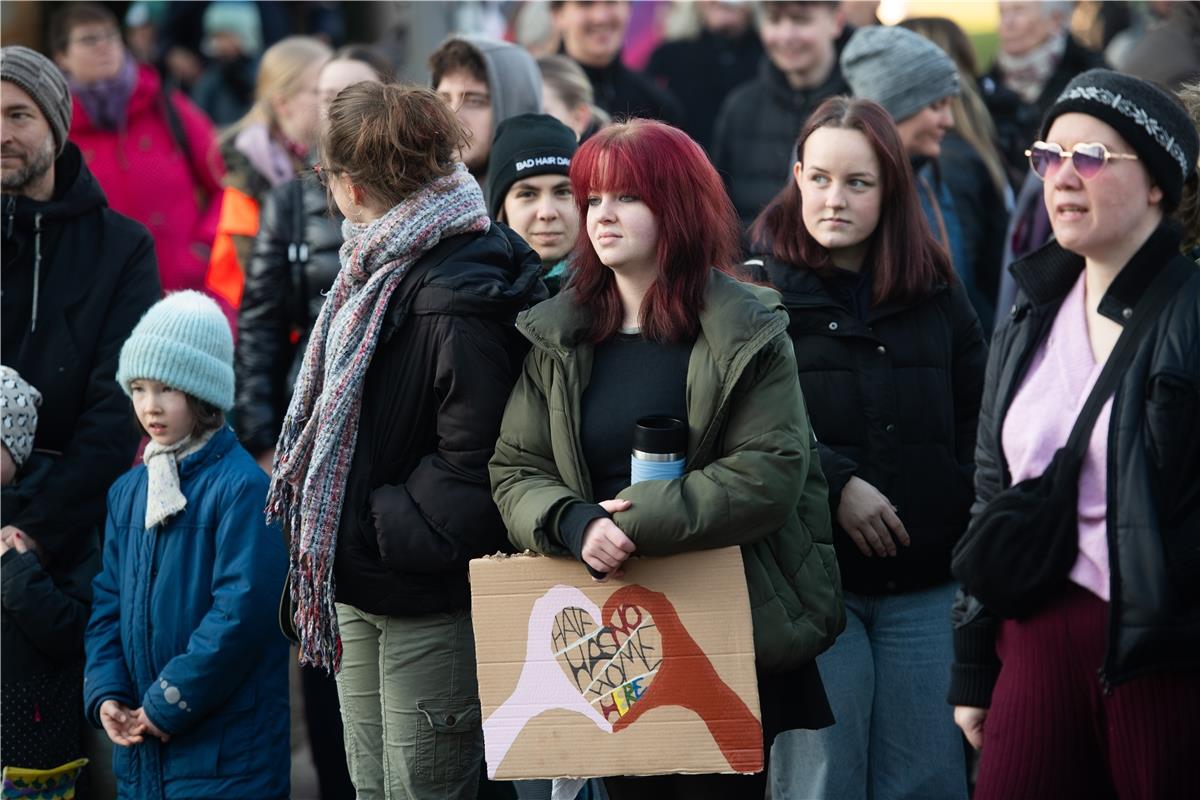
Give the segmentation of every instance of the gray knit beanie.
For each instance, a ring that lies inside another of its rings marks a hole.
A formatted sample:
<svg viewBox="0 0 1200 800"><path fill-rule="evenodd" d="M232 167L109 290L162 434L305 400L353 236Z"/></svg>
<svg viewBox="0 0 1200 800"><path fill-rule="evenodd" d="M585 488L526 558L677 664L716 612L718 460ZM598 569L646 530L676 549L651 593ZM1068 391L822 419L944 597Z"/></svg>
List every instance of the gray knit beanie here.
<svg viewBox="0 0 1200 800"><path fill-rule="evenodd" d="M72 101L65 78L57 66L43 55L26 47L14 45L0 48L0 80L10 81L29 94L45 116L53 134L56 144L56 156L61 154L66 142L72 119Z"/></svg>
<svg viewBox="0 0 1200 800"><path fill-rule="evenodd" d="M21 377L17 371L7 366L0 366L0 440L9 452L17 469L21 468L33 450L38 421L38 408L43 400L41 394Z"/></svg>
<svg viewBox="0 0 1200 800"><path fill-rule="evenodd" d="M199 292L189 290L169 294L150 308L138 323L121 349L116 379L128 396L131 382L138 379L156 380L206 402L227 413L232 408L234 399L233 338L226 316L211 298Z"/></svg>
<svg viewBox="0 0 1200 800"><path fill-rule="evenodd" d="M885 108L897 123L916 114L923 108L946 97L959 95L958 69L948 55L929 40L904 28L881 26L871 26L858 29L843 49L840 59L841 71L856 97L875 101Z"/></svg>

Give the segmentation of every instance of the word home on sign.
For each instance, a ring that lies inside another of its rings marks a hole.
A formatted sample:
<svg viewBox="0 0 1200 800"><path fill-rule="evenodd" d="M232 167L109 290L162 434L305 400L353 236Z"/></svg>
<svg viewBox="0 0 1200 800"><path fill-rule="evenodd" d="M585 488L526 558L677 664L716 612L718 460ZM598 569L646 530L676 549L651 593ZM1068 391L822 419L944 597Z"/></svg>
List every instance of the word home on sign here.
<svg viewBox="0 0 1200 800"><path fill-rule="evenodd" d="M752 631L740 552L733 549L659 559L639 559L627 569L625 578L595 584L577 562L537 556L499 557L472 562L473 613L488 776L497 779L569 777L680 772L750 772L762 770L762 732L759 720Z"/></svg>

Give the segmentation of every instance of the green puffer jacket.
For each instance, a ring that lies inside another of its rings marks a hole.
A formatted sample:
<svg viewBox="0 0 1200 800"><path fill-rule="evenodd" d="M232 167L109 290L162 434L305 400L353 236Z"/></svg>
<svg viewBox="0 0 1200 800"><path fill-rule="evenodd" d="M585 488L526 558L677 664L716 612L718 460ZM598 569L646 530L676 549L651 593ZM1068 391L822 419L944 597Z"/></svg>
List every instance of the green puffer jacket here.
<svg viewBox="0 0 1200 800"><path fill-rule="evenodd" d="M687 390L689 438L686 474L679 480L641 482L617 495L632 502L630 510L612 515L615 523L636 543L638 555L657 556L737 544L742 550L752 611L757 666L768 673L781 673L807 663L830 646L846 622L833 543L826 488L798 381L792 344L786 333L788 317L775 290L747 285L715 270L709 282L698 336L689 361ZM580 400L590 375L593 349L585 340L588 321L569 290L519 315L517 327L534 344L507 407L490 472L494 497L515 545L545 554L568 555L555 534L562 515L573 503L595 503L579 438Z"/></svg>

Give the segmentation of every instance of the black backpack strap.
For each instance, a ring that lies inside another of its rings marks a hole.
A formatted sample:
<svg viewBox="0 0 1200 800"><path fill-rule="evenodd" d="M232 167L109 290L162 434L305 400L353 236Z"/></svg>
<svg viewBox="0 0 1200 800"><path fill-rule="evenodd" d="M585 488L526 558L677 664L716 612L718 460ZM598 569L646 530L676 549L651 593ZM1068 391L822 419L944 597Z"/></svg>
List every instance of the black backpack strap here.
<svg viewBox="0 0 1200 800"><path fill-rule="evenodd" d="M1092 430L1103 406L1114 393L1125 372L1131 363L1140 343L1157 319L1163 307L1195 271L1182 257L1176 257L1160 270L1135 306L1129 322L1122 331L1073 427L1064 449L1081 461L1086 451Z"/></svg>
<svg viewBox="0 0 1200 800"><path fill-rule="evenodd" d="M172 137L175 143L186 160L190 171L192 170L193 154L177 109L170 94L177 89L173 82L164 80L161 84L160 91L160 104Z"/></svg>

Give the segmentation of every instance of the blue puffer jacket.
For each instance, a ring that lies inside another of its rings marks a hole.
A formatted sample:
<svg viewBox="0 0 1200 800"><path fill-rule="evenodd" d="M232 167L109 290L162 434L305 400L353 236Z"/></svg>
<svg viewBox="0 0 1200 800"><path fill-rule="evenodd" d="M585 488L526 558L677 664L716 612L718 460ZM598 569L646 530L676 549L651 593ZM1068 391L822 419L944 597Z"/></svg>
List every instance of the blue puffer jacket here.
<svg viewBox="0 0 1200 800"><path fill-rule="evenodd" d="M95 578L93 611L86 634L85 711L89 721L99 726L99 708L107 698L135 708L142 705L153 722L171 738L165 745L148 735L140 746L114 748L114 768L121 798L285 798L289 793L288 645L277 627L276 610L288 563L281 533L265 524L263 511L268 479L226 426L179 466L180 482L188 507L164 525L147 530L144 525L148 471L141 465L120 478L110 490L102 572Z"/></svg>

